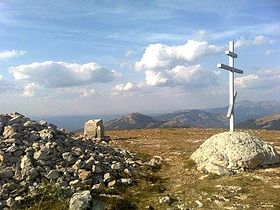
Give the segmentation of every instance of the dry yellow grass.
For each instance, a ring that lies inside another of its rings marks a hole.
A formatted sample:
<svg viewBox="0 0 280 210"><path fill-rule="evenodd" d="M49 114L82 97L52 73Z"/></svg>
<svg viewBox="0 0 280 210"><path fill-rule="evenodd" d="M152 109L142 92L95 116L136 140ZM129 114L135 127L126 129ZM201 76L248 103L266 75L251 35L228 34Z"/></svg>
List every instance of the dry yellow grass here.
<svg viewBox="0 0 280 210"><path fill-rule="evenodd" d="M139 179L139 184L128 189L124 194L131 201L135 203L139 209L145 209L148 205L156 209L182 209L197 208L201 205L200 209L280 209L280 166L274 166L273 168L261 169L254 171L247 171L243 173L232 176L221 176L202 174L196 171L194 165L189 159L190 155L202 144L204 140L217 133L225 131L221 129L200 129L193 128L189 129L154 129L119 131L110 131L106 133L114 140L110 143L116 147L130 150L139 153L144 157L158 155L165 159L165 163L159 171L155 172L144 171L149 174ZM245 131L275 145L279 152L280 144L280 131L248 130ZM173 204L169 205L159 203L159 197L169 195L173 200ZM151 182L147 177L148 175L154 177ZM154 180L155 176L158 181Z"/></svg>

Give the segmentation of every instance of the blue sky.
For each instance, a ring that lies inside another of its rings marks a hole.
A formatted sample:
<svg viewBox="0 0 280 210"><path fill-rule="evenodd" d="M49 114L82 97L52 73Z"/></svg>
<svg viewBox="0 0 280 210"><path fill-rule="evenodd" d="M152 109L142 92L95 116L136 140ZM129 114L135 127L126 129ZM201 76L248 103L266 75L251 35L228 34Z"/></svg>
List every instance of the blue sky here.
<svg viewBox="0 0 280 210"><path fill-rule="evenodd" d="M220 62L227 63L225 52L229 40L235 40L238 57L236 65L245 71L245 75L236 75L236 86L238 93L238 100L280 100L280 39L280 2L276 0L258 1L165 1L161 0L153 1L73 1L39 1L0 0L0 113L18 111L28 115L57 115L102 114L137 112L159 112L190 108L202 108L226 105L228 100L228 74L217 69L216 64Z"/></svg>

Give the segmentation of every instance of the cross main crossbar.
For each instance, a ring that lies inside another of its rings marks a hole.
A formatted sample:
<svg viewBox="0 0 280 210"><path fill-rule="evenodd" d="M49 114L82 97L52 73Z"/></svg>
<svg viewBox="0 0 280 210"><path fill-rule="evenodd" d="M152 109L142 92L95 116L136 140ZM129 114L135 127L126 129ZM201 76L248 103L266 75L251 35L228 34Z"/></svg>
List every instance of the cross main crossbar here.
<svg viewBox="0 0 280 210"><path fill-rule="evenodd" d="M218 65L217 63L217 67L223 69L233 72L240 73L238 74L243 74L243 70L238 69L233 67L231 67L227 65L219 63Z"/></svg>

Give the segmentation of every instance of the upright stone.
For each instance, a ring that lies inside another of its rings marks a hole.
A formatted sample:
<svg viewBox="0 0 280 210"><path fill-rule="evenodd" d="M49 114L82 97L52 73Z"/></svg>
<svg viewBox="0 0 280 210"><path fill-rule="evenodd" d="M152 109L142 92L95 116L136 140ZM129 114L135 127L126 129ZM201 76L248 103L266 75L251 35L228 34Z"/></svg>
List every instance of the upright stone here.
<svg viewBox="0 0 280 210"><path fill-rule="evenodd" d="M85 123L84 130L84 135L89 137L96 138L104 139L104 128L102 119L97 119L93 120L90 120Z"/></svg>

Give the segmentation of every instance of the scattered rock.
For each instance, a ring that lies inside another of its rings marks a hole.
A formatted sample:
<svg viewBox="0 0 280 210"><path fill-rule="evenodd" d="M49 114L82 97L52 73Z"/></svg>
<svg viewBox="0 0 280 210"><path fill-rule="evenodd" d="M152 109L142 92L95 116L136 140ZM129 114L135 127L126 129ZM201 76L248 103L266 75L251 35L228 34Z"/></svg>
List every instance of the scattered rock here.
<svg viewBox="0 0 280 210"><path fill-rule="evenodd" d="M81 180L86 180L90 178L92 174L91 173L90 171L82 170L82 172L80 172L79 177Z"/></svg>
<svg viewBox="0 0 280 210"><path fill-rule="evenodd" d="M163 196L165 197L160 197L159 199L159 203L167 203L165 204L170 205L172 202L171 198L169 197L171 196Z"/></svg>
<svg viewBox="0 0 280 210"><path fill-rule="evenodd" d="M203 204L198 200L196 200L195 203L197 204L198 208L202 208L203 206Z"/></svg>
<svg viewBox="0 0 280 210"><path fill-rule="evenodd" d="M200 171L218 174L219 175L230 175L234 173L243 171L246 169L255 169L260 166L266 166L266 165L279 163L279 156L274 148L270 145L252 136L247 133L241 132L225 132L213 136L208 139L191 155L191 159L195 161L197 165L197 169Z"/></svg>
<svg viewBox="0 0 280 210"><path fill-rule="evenodd" d="M92 199L92 197L90 193L91 192L87 190L85 191L78 192L74 194L73 194L70 200L69 210L86 210L90 207L90 203Z"/></svg>
<svg viewBox="0 0 280 210"><path fill-rule="evenodd" d="M131 185L133 181L132 180L131 178L121 178L120 181L121 183L127 185Z"/></svg>
<svg viewBox="0 0 280 210"><path fill-rule="evenodd" d="M104 189L105 187L103 183L97 183L99 184L94 184L92 187L92 192L95 193L101 193Z"/></svg>
<svg viewBox="0 0 280 210"><path fill-rule="evenodd" d="M60 175L58 170L54 169L55 170L52 170L48 173L46 177L50 180L57 180L58 179Z"/></svg>
<svg viewBox="0 0 280 210"><path fill-rule="evenodd" d="M146 162L146 165L151 166L153 168L160 168L162 164L163 159L161 158L163 157L158 156L154 156L150 161Z"/></svg>

